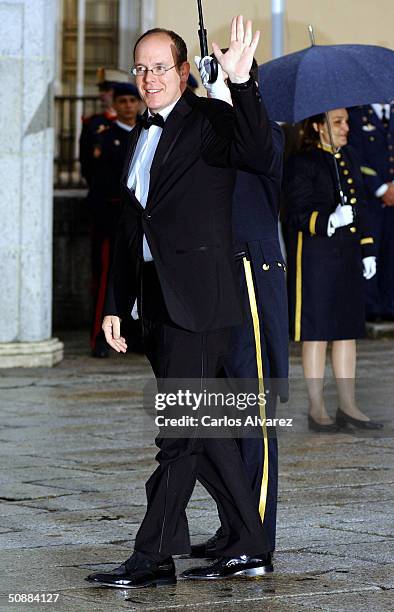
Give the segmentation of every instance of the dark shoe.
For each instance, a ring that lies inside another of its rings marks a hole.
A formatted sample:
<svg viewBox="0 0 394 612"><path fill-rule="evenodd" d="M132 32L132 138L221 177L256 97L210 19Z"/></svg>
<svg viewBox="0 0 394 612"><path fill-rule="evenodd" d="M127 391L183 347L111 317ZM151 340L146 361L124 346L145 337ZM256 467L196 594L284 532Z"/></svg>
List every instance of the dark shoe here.
<svg viewBox="0 0 394 612"><path fill-rule="evenodd" d="M140 588L152 586L162 586L176 584L176 579L175 566L172 557L160 562L155 562L138 553L134 553L127 561L108 573L95 573L88 576L85 580L103 586L113 587L125 589L136 588Z"/></svg>
<svg viewBox="0 0 394 612"><path fill-rule="evenodd" d="M220 527L219 530L210 538L207 541L200 544L194 545L191 546L191 550L190 557L193 558L216 558L216 545L218 540L221 535Z"/></svg>
<svg viewBox="0 0 394 612"><path fill-rule="evenodd" d="M319 423L313 419L311 415L308 414L308 426L311 431L324 433L337 432L338 430L338 426L336 422L331 423L329 424L325 424Z"/></svg>
<svg viewBox="0 0 394 612"><path fill-rule="evenodd" d="M372 420L365 421L354 418L344 412L338 407L336 415L336 421L339 428L345 428L350 425L358 429L371 430L377 430L383 428L383 424Z"/></svg>
<svg viewBox="0 0 394 612"><path fill-rule="evenodd" d="M182 573L181 577L185 579L204 580L218 580L228 578L235 576L255 576L262 575L273 572L272 557L272 553L268 552L261 555L250 556L244 555L237 557L221 557L215 562L209 566L198 567L187 570Z"/></svg>

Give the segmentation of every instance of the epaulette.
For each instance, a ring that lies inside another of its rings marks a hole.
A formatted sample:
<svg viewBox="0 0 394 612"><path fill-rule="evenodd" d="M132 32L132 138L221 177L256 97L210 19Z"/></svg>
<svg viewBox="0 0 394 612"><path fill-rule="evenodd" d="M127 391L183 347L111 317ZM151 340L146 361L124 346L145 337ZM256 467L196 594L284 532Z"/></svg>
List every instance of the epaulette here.
<svg viewBox="0 0 394 612"><path fill-rule="evenodd" d="M84 124L88 124L89 123L95 118L100 116L100 114L98 113L93 113L95 114L84 116L82 116L82 121Z"/></svg>
<svg viewBox="0 0 394 612"><path fill-rule="evenodd" d="M377 176L377 172L373 169L369 167L365 166L360 166L361 173L368 176Z"/></svg>

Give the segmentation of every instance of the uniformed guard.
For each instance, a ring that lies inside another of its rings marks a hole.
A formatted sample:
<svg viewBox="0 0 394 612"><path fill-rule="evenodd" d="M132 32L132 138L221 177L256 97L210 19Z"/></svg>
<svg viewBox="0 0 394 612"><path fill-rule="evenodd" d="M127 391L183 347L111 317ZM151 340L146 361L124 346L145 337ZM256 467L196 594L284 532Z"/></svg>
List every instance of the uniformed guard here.
<svg viewBox="0 0 394 612"><path fill-rule="evenodd" d="M116 111L113 106L113 96L114 86L118 83L131 83L131 76L126 71L100 68L97 71L97 84L99 91L99 97L103 111L82 118L82 129L80 139L80 155L81 173L89 187L92 179L93 153L97 138L101 133L107 129L116 118Z"/></svg>
<svg viewBox="0 0 394 612"><path fill-rule="evenodd" d="M91 337L92 355L96 357L107 357L109 349L101 329L101 325L103 317L103 307L112 248L118 220L120 213L120 180L126 154L129 135L137 122L140 99L137 88L131 83L119 83L114 86L113 95L113 106L118 118L96 136L96 142L93 152L93 158L91 184L88 200L92 223L92 255L93 289L95 306Z"/></svg>
<svg viewBox="0 0 394 612"><path fill-rule="evenodd" d="M243 306L244 323L233 330L229 349L224 361L224 375L231 379L254 379L257 391L266 395L266 405L259 405L260 417L269 419L274 416L278 394L283 401L287 401L288 357L288 322L286 276L286 267L280 247L278 224L284 139L281 127L266 119L267 140L271 141L271 153L266 160L267 167L264 176L238 171L233 200L233 223L234 253L237 263L238 277ZM253 437L241 437L238 442L241 453L270 546L271 553L275 550L278 476L278 447L274 428L264 427ZM192 546L192 557L216 557L215 545L221 534L221 529L205 543ZM211 96L227 101L228 89L217 81L212 88L204 84ZM251 74L258 81L257 63L253 62Z"/></svg>
<svg viewBox="0 0 394 612"><path fill-rule="evenodd" d="M376 272L374 239L371 232L359 161L354 151L347 146L348 126L348 113L343 107L329 112L334 148L329 144L330 140L325 114L308 119L305 123L300 152L291 158L286 165L284 184L288 230L289 303L291 336L297 342L302 341L302 361L308 390L309 406L308 423L311 430L321 432L332 432L347 424L360 429L376 429L381 425L369 419L357 406L355 396L356 339L365 336L364 296L363 277L370 280ZM326 412L323 390L327 344L332 341L332 362L338 390L339 406L335 422ZM338 168L345 204L341 204L340 191L335 170L335 161Z"/></svg>
<svg viewBox="0 0 394 612"><path fill-rule="evenodd" d="M366 285L366 312L367 320L374 321L383 320L394 320L394 138L394 104L373 104L369 106L353 107L349 112L350 132L349 143L355 147L361 160L361 167L371 213L372 228L376 242L377 258L377 273L375 278Z"/></svg>

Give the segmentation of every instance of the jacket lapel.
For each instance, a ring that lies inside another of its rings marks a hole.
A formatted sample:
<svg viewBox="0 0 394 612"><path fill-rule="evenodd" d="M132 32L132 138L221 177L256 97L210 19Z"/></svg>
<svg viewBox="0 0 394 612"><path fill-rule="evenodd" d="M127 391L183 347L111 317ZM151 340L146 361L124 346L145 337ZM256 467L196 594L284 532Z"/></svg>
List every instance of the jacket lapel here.
<svg viewBox="0 0 394 612"><path fill-rule="evenodd" d="M147 203L147 208L151 207L152 199L160 184L160 176L164 166L174 147L185 125L184 119L191 111L198 98L190 91L186 90L166 120L161 137L158 144L152 164L150 174L150 178L149 193Z"/></svg>

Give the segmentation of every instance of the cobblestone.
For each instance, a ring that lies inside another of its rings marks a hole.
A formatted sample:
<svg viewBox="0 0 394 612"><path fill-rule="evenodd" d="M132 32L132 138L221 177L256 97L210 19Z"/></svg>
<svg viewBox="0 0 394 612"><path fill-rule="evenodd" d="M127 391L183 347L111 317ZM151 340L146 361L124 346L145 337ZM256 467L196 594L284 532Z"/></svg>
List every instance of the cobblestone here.
<svg viewBox="0 0 394 612"><path fill-rule="evenodd" d="M176 587L127 591L96 588L83 580L91 570L113 567L131 554L135 534L145 508L144 482L155 466L154 432L141 406L143 387L152 374L143 355L113 356L108 360L94 360L88 356L86 337L79 335L65 335L66 359L56 368L0 371L0 404L2 417L0 427L0 543L1 549L0 610L39 610L51 608L43 604L7 604L9 593L60 593L54 608L57 612L96 612L112 610L236 610L267 609L271 612L294 612L316 610L353 612L361 609L392 610L393 566L392 530L394 438L391 420L393 403L394 339L368 340L359 343L359 403L373 417L385 422L383 433L366 436L343 433L331 435L311 435L306 428L306 403L298 348L292 347L291 370L293 391L289 404L279 406L279 414L294 417L293 431L280 437L280 478L277 545L274 574L257 579L239 579L211 584L179 581ZM204 490L198 485L188 507L191 536L197 542L212 534L218 524L215 506ZM334 414L337 400L333 381L327 380L328 405ZM176 563L179 572L196 562L178 556Z"/></svg>

